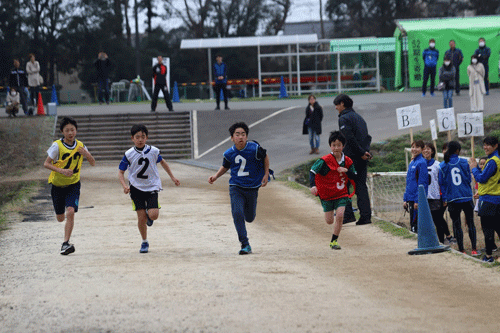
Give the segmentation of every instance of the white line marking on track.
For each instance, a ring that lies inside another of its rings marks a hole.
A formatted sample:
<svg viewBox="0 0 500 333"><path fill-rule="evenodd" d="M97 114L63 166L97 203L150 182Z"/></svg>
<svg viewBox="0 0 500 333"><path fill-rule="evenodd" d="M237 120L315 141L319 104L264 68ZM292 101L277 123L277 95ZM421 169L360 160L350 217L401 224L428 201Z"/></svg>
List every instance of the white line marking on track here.
<svg viewBox="0 0 500 333"><path fill-rule="evenodd" d="M296 108L301 107L302 106L293 106L283 109L279 110L255 122L249 125L248 127L251 128L275 116L279 114ZM200 155L196 158L194 159L198 159L209 153L227 142L231 140L231 137L228 137L216 145L212 147Z"/></svg>

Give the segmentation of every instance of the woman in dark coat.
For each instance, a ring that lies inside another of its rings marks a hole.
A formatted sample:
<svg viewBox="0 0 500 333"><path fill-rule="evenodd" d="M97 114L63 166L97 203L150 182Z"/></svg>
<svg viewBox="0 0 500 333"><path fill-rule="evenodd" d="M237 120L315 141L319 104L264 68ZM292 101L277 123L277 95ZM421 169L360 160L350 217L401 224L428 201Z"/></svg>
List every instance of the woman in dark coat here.
<svg viewBox="0 0 500 333"><path fill-rule="evenodd" d="M314 153L319 154L320 135L322 131L321 122L323 118L323 109L316 100L315 95L310 95L308 99L309 104L306 108L305 113L305 118L303 124L303 135L308 134L311 148L310 154Z"/></svg>

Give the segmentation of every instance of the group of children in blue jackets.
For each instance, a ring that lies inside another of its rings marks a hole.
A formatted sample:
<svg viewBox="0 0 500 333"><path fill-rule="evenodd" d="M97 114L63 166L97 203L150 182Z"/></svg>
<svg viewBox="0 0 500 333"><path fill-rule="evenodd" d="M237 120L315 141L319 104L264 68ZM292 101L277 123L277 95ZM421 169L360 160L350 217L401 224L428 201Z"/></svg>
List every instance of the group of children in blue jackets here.
<svg viewBox="0 0 500 333"><path fill-rule="evenodd" d="M492 252L497 250L494 238L494 233L500 234L500 225L498 221L500 217L500 161L498 149L499 145L498 138L489 135L483 141L483 146L486 156L479 158L479 164L473 156L468 160L459 157L461 146L459 142L453 141L446 143L443 147L444 161L440 163L434 159L436 153L434 145L420 140L413 142L411 148L412 160L408 167L404 197L404 208L410 212L410 227L413 232L418 233L417 215L418 209L418 186L423 185L427 194L427 198L439 240L445 244L457 242L459 251L465 253L463 242L463 233L461 225L461 214L463 210L465 217L472 248L471 255L479 256L476 246L477 241L476 230L474 223L474 210L478 211L484 236L486 248L482 260L486 262L494 262ZM455 239L450 234L448 226L443 216L446 209L448 209L452 222ZM473 177L477 185L477 192L473 194L471 183ZM478 199L475 208L473 198Z"/></svg>

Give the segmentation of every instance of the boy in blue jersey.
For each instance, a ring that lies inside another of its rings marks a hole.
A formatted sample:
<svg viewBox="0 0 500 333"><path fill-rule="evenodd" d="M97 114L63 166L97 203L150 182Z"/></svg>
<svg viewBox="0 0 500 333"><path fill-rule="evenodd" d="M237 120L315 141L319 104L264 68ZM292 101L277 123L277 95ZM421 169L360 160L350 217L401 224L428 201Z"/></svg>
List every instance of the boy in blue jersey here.
<svg viewBox="0 0 500 333"><path fill-rule="evenodd" d="M241 245L240 255L250 254L252 251L247 235L245 221L251 222L255 219L258 193L259 188L267 185L270 172L269 167L269 158L266 151L257 142L253 141L247 142L249 129L245 123L240 122L232 125L229 130L234 146L230 148L224 153L223 163L215 175L209 177L208 181L211 185L220 177L229 170L231 170L231 177L229 181L230 186L229 190L231 201L231 208L234 222Z"/></svg>
<svg viewBox="0 0 500 333"><path fill-rule="evenodd" d="M130 194L133 203L133 207L137 214L138 220L138 227L142 240L140 253L148 253L149 247L149 243L147 239L147 226L152 226L153 221L157 219L159 215L158 192L162 190L162 186L157 164L160 164L177 187L181 184L174 176L168 164L162 157L158 148L146 144L148 137L148 130L146 126L142 125L134 125L131 129L131 138L135 146L127 150L119 165L119 170L118 177L125 194ZM128 185L125 181L124 174L128 169Z"/></svg>
<svg viewBox="0 0 500 333"><path fill-rule="evenodd" d="M422 96L426 96L427 84L430 76L430 92L431 96L434 96L434 92L436 72L436 68L439 57L439 51L435 47L435 39L429 39L429 48L425 49L422 55L424 63L423 83L422 88Z"/></svg>

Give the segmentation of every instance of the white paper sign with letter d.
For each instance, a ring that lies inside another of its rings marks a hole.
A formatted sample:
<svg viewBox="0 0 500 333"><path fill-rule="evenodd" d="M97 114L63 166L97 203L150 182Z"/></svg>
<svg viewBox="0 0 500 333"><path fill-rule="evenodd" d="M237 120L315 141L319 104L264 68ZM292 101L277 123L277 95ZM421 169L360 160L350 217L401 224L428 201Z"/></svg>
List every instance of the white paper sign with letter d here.
<svg viewBox="0 0 500 333"><path fill-rule="evenodd" d="M433 119L431 120L430 121L430 128L431 130L432 140L437 140L438 138L436 123L434 119Z"/></svg>
<svg viewBox="0 0 500 333"><path fill-rule="evenodd" d="M420 104L415 104L417 105L413 105L396 109L398 125L398 130L410 128L420 126L422 125L422 121Z"/></svg>
<svg viewBox="0 0 500 333"><path fill-rule="evenodd" d="M455 119L454 108L452 107L453 108L441 109L436 110L437 114L437 119L439 128L439 132L442 132L456 129L456 124Z"/></svg>
<svg viewBox="0 0 500 333"><path fill-rule="evenodd" d="M457 114L457 118L458 134L459 137L465 137L484 136L483 116L483 112L476 112L472 113L465 113Z"/></svg>

